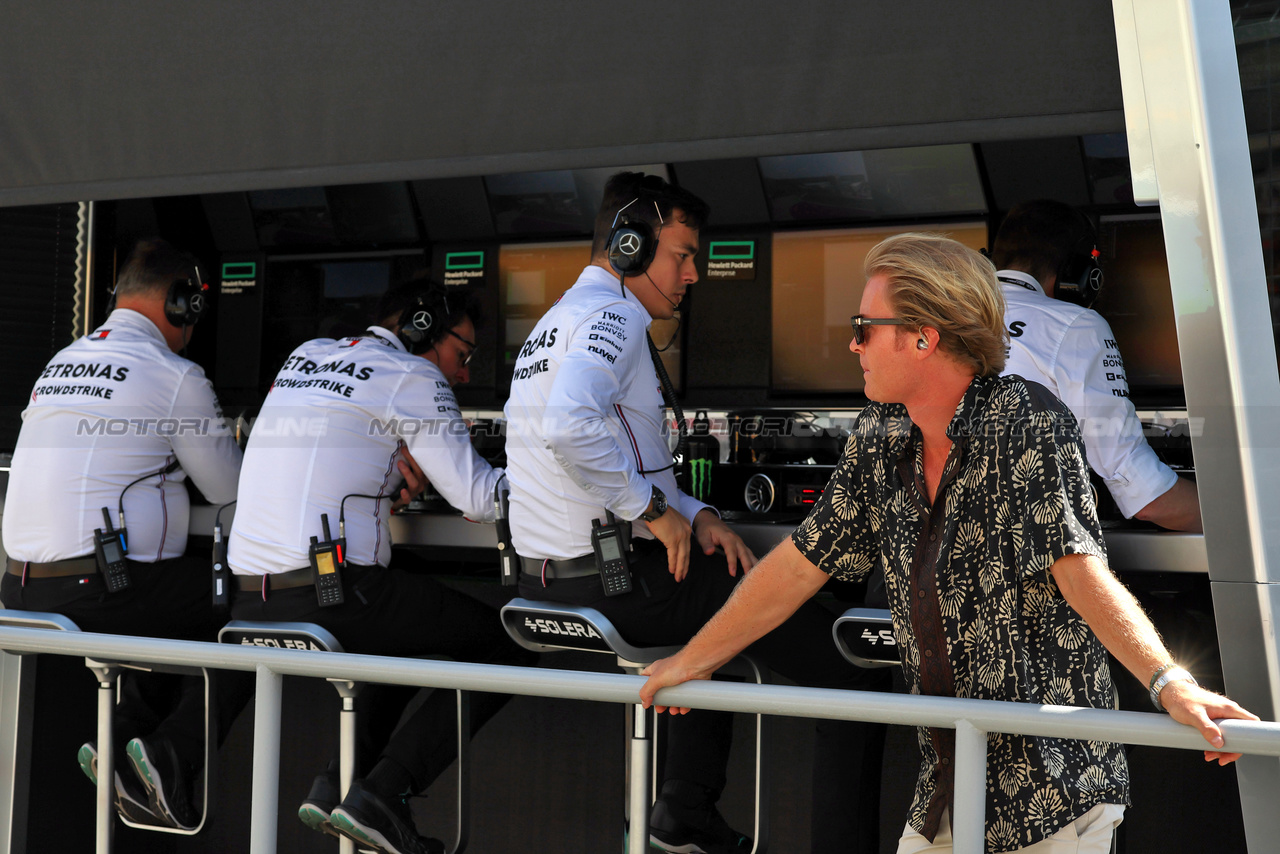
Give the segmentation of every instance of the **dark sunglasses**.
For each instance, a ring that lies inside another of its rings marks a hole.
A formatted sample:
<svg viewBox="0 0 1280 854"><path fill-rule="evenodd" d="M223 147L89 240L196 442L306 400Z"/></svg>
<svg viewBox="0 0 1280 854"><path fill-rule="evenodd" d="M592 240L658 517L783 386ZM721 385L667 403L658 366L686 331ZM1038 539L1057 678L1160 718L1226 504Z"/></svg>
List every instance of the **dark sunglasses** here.
<svg viewBox="0 0 1280 854"><path fill-rule="evenodd" d="M449 330L448 334L459 340L469 348L461 363L461 367L467 367L475 354L477 346L474 342L469 341L451 330Z"/></svg>
<svg viewBox="0 0 1280 854"><path fill-rule="evenodd" d="M851 319L854 343L861 345L865 342L866 326L879 325L905 325L908 321L898 318L868 318L861 315L853 315Z"/></svg>

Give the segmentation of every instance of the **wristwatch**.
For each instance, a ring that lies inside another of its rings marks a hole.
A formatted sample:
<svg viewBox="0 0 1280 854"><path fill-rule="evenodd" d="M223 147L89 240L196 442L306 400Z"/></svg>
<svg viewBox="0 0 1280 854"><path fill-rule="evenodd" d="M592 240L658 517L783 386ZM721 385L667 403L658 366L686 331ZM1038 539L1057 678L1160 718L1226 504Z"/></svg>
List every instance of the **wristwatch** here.
<svg viewBox="0 0 1280 854"><path fill-rule="evenodd" d="M652 488L651 509L647 510L639 518L646 522L654 522L666 512L668 505L664 494L655 484Z"/></svg>
<svg viewBox="0 0 1280 854"><path fill-rule="evenodd" d="M1158 711L1165 711L1160 699L1161 692L1170 682L1179 681L1188 681L1194 685L1199 684L1189 672L1175 664L1171 663L1157 670L1153 676L1149 688L1151 702Z"/></svg>

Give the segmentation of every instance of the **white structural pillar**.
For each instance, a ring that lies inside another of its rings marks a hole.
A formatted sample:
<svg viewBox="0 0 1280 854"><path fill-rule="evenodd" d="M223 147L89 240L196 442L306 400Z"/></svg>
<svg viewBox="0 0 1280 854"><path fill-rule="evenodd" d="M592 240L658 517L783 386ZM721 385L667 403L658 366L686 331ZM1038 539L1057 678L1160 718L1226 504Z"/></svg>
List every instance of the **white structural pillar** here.
<svg viewBox="0 0 1280 854"><path fill-rule="evenodd" d="M21 854L27 850L28 781L30 770L31 737L37 656L0 653L0 854Z"/></svg>
<svg viewBox="0 0 1280 854"><path fill-rule="evenodd" d="M1274 620L1280 604L1280 387L1230 9L1225 0L1113 0L1135 188L1140 202L1160 204L1189 416L1203 420L1204 431L1192 437L1212 590L1227 688L1232 697L1265 719L1275 721L1280 704L1280 657ZM1280 763L1275 758L1247 757L1237 767L1249 851L1272 851L1280 832Z"/></svg>

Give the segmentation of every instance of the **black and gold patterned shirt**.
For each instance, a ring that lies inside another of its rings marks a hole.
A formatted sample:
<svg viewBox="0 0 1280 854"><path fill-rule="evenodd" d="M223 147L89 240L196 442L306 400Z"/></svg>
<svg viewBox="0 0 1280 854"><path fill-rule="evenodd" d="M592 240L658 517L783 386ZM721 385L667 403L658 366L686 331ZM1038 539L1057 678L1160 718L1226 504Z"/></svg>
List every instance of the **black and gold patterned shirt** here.
<svg viewBox="0 0 1280 854"><path fill-rule="evenodd" d="M901 405L871 404L862 411L840 462L819 503L793 535L794 544L814 565L843 580L861 580L878 564L883 569L904 676L913 693L1113 709L1113 688L1104 647L1059 591L1049 570L1056 560L1071 553L1106 557L1079 430L1072 414L1042 386L1009 376L973 380L947 429L953 444L932 506L924 489L922 436ZM1005 852L1040 842L1100 803L1128 803L1128 770L1120 744L992 733L988 737L986 851ZM909 818L911 826L932 840L943 810L952 802L954 730L919 729L922 763Z"/></svg>

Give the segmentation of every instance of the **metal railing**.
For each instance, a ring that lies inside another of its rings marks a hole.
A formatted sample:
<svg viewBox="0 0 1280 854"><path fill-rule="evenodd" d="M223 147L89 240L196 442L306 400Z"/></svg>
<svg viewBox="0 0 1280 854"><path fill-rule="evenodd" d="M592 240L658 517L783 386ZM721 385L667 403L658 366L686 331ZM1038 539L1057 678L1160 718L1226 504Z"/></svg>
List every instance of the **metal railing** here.
<svg viewBox="0 0 1280 854"><path fill-rule="evenodd" d="M644 677L534 668L240 646L87 633L60 633L43 630L0 627L0 650L34 652L256 672L250 852L272 854L276 851L282 677L286 675L633 704ZM1137 745L1202 750L1207 747L1199 733L1162 715L981 700L724 682L692 682L662 691L663 703L707 709L798 717L855 720L957 729L953 830L955 854L982 854L984 839L986 772L986 734L996 732L1119 742ZM1228 749L1236 752L1280 757L1280 723L1231 720L1221 723Z"/></svg>

